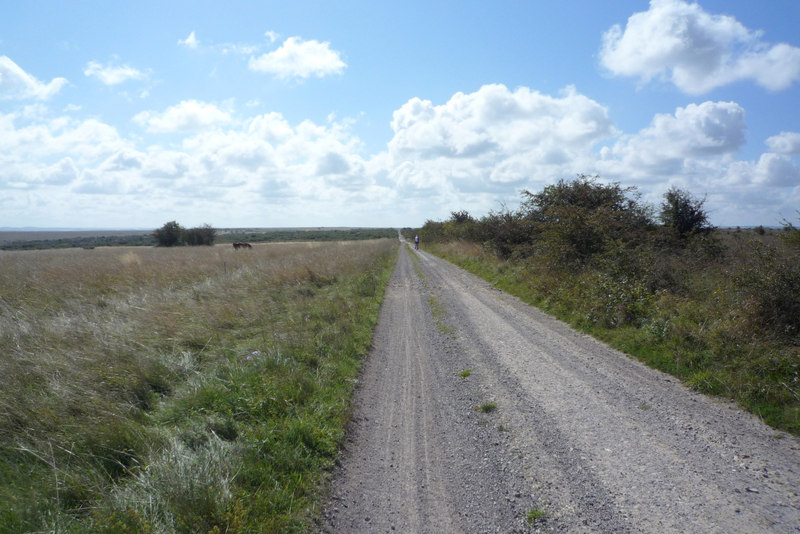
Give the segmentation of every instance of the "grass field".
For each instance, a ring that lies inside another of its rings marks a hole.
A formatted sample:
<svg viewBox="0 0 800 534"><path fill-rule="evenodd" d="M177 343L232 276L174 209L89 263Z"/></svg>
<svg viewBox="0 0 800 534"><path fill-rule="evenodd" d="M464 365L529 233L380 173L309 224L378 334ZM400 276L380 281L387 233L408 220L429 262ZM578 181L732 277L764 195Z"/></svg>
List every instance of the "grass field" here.
<svg viewBox="0 0 800 534"><path fill-rule="evenodd" d="M319 490L342 437L354 381L369 345L383 291L398 251L394 239L340 243L261 244L248 251L233 251L230 246L164 248L124 247L0 253L0 372L5 382L0 394L0 532L306 532L317 511Z"/></svg>
<svg viewBox="0 0 800 534"><path fill-rule="evenodd" d="M58 230L40 231L0 231L0 250L43 250L57 248L88 248L115 246L154 246L158 244L153 230L76 230L72 231ZM391 228L236 228L214 229L216 243L231 243L236 241L255 242L298 242L366 240L388 238L395 238L397 231ZM194 244L211 244L204 242L195 242ZM202 230L202 227L188 230Z"/></svg>

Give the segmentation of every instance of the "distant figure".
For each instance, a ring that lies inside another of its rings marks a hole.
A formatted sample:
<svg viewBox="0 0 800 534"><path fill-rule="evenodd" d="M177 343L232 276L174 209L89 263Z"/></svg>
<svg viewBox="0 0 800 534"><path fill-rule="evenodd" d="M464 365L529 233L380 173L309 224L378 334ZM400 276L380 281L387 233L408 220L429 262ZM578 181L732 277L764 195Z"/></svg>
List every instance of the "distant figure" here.
<svg viewBox="0 0 800 534"><path fill-rule="evenodd" d="M251 249L252 247L253 246L249 243L243 242L235 242L233 243L233 247L236 251L240 248L244 248Z"/></svg>
<svg viewBox="0 0 800 534"><path fill-rule="evenodd" d="M419 236L417 235L416 234L414 239L415 245L415 249L418 250L419 248Z"/></svg>

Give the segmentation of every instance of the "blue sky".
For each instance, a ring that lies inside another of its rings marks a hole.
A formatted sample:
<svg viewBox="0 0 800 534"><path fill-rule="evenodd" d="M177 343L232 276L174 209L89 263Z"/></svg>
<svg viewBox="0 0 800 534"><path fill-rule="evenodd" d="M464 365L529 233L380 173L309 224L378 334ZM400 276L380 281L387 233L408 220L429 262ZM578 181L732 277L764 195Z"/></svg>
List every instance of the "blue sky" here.
<svg viewBox="0 0 800 534"><path fill-rule="evenodd" d="M524 188L535 191L562 178L588 174L636 188L655 206L672 185L706 198L713 223L721 226L778 225L784 218L797 222L800 198L800 4L796 0L687 2L674 0L596 2L584 0L497 2L293 2L0 2L0 227L151 228L173 219L188 227L206 223L219 227L332 226L415 226L465 208L478 217L504 205L515 207Z"/></svg>

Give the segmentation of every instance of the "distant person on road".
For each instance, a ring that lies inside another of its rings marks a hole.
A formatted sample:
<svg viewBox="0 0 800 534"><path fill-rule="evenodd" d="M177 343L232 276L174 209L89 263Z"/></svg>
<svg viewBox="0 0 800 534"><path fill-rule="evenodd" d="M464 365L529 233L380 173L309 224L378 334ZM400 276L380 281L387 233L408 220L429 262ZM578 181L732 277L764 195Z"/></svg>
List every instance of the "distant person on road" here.
<svg viewBox="0 0 800 534"><path fill-rule="evenodd" d="M414 239L415 245L415 249L418 250L419 248L419 236L417 235L416 234Z"/></svg>

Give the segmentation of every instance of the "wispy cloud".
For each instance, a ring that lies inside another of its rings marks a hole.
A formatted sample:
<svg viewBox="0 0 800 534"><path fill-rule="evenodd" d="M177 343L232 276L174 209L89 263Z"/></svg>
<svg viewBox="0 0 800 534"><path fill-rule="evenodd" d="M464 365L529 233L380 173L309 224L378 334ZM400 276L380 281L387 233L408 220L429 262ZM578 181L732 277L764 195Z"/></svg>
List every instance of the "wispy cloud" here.
<svg viewBox="0 0 800 534"><path fill-rule="evenodd" d="M86 76L98 79L101 83L111 86L120 84L130 80L140 80L148 78L149 74L128 65L117 65L109 64L103 65L95 61L90 61L84 70Z"/></svg>
<svg viewBox="0 0 800 534"><path fill-rule="evenodd" d="M197 49L199 45L199 41L197 39L194 31L192 31L186 39L178 40L178 44L187 48L193 49Z"/></svg>
<svg viewBox="0 0 800 534"><path fill-rule="evenodd" d="M251 55L256 53L262 49L262 45L256 45L244 43L229 43L209 44L204 41L202 42L198 38L194 30L184 39L179 39L176 44L191 50L199 50L208 51L225 55ZM278 35L273 32L267 32L266 36L272 44Z"/></svg>
<svg viewBox="0 0 800 534"><path fill-rule="evenodd" d="M43 83L25 71L7 56L3 55L0 59L0 98L13 99L26 99L47 100L59 92L64 85L68 83L66 79L61 77L55 78L48 83Z"/></svg>

